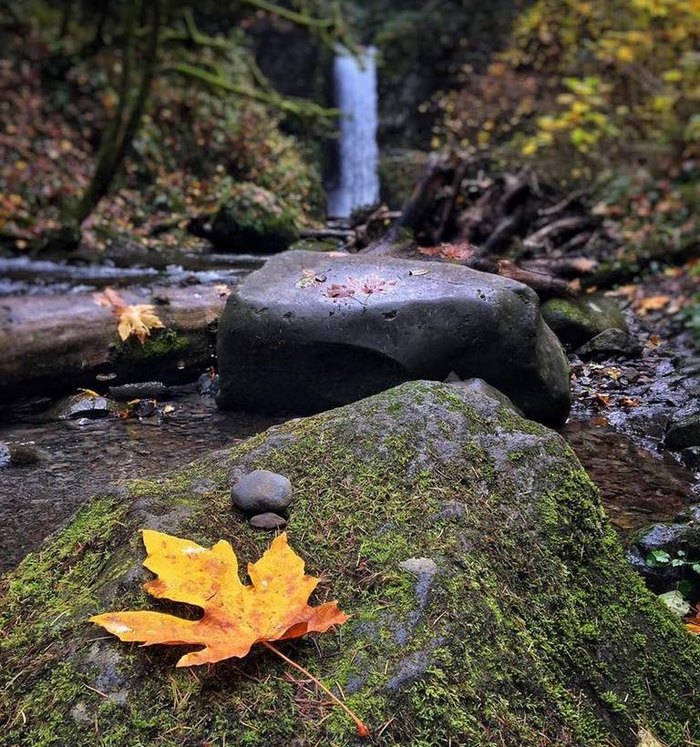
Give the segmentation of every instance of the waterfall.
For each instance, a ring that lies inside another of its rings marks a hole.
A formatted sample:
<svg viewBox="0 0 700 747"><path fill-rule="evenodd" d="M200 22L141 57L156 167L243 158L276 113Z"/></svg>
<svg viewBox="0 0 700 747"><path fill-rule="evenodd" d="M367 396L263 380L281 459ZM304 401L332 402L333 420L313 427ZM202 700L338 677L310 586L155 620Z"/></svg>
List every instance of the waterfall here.
<svg viewBox="0 0 700 747"><path fill-rule="evenodd" d="M337 185L329 194L328 211L330 217L348 217L354 208L373 204L379 200L379 181L377 172L378 158L378 149L376 137L377 125L377 91L375 57L376 51L373 46L363 50L359 60L346 50L340 50L334 61L334 76L337 105L341 112L340 123L339 169Z"/></svg>

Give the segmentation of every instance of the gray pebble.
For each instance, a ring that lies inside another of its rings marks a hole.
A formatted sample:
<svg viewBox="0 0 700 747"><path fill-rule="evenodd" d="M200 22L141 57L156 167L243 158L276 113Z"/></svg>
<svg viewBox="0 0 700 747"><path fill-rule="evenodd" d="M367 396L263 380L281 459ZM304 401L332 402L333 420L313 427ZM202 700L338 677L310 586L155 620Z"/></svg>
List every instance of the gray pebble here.
<svg viewBox="0 0 700 747"><path fill-rule="evenodd" d="M280 530L285 528L287 522L284 518L274 513L266 512L267 513L258 514L252 517L249 521L250 525L258 529L271 530Z"/></svg>
<svg viewBox="0 0 700 747"><path fill-rule="evenodd" d="M291 483L287 477L265 470L256 470L246 475L234 484L231 492L232 500L235 506L245 513L251 515L273 512L283 513L292 501L292 488Z"/></svg>

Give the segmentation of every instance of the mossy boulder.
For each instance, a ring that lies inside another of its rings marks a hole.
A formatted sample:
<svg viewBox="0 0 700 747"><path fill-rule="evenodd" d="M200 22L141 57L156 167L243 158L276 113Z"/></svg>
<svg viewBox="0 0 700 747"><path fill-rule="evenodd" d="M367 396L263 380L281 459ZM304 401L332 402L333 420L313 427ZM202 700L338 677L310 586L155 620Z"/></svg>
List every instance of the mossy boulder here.
<svg viewBox="0 0 700 747"><path fill-rule="evenodd" d="M573 350L577 348L608 329L617 329L627 333L628 326L623 313L614 300L600 294L590 294L574 300L561 298L551 299L543 304L541 310L544 319L560 340L567 350Z"/></svg>
<svg viewBox="0 0 700 747"><path fill-rule="evenodd" d="M246 253L273 253L285 250L299 238L294 212L270 191L249 182L232 185L225 200L216 214L212 223L210 235L211 241L219 250Z"/></svg>
<svg viewBox="0 0 700 747"><path fill-rule="evenodd" d="M224 537L232 542L242 565L259 557L271 539L230 509L229 475L256 468L273 470L291 478L296 498L287 526L292 546L307 560L307 571L325 578L321 588L352 616L338 631L283 644L283 649L319 677L343 690L348 703L373 727L375 745L428 747L432 745L634 747L648 734L670 746L690 744L700 736L699 685L700 645L645 587L629 566L599 504L596 490L561 437L480 392L438 383L412 382L346 407L279 426L166 477L131 483L123 493L98 496L66 529L7 578L2 617L1 710L6 714L4 744L22 746L74 745L351 745L360 743L346 717L261 646L245 659L192 670L172 668L183 651L175 647L142 648L122 643L85 622L96 611L150 607L178 613L180 606L148 598L140 587L146 576L138 528L148 527L210 543Z"/></svg>

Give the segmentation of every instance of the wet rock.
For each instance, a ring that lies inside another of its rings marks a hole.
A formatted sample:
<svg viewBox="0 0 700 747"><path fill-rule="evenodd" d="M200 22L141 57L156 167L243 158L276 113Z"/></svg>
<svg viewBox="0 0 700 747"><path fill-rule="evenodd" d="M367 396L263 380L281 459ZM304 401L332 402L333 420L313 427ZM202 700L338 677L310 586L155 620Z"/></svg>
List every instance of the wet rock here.
<svg viewBox="0 0 700 747"><path fill-rule="evenodd" d="M45 451L31 444L0 442L0 469L10 467L30 466L38 463L47 456Z"/></svg>
<svg viewBox="0 0 700 747"><path fill-rule="evenodd" d="M577 355L583 360L603 360L611 358L634 358L639 356L643 350L639 341L623 330L610 328L597 335L576 350Z"/></svg>
<svg viewBox="0 0 700 747"><path fill-rule="evenodd" d="M108 417L116 411L116 407L114 403L106 397L100 396L95 396L85 393L80 393L64 399L58 402L51 410L49 415L51 419L68 420L72 420L81 418L96 419Z"/></svg>
<svg viewBox="0 0 700 747"><path fill-rule="evenodd" d="M5 743L35 745L45 742L49 722L53 743L79 746L95 744L94 721L76 724L69 714L80 701L101 708L102 699L70 682L98 687L96 673L112 671L88 656L93 643L122 655L108 694L128 690L128 706L100 711L100 739L127 746L172 741L172 667L183 649L141 648L98 635L86 616L131 605L162 608L142 591L143 578L131 576L134 560L144 560L136 532L187 494L188 515L172 516L165 531L209 546L226 536L244 560L256 559L266 542L250 543L238 517L207 495L194 495L185 487L204 474L225 489L223 466L267 465L292 479L300 524L293 546L313 574L326 576L315 603L338 596L351 617L341 629L318 637L326 669L344 692L354 689L353 699L387 746L433 744L452 735L459 744L486 744L495 727L501 729L504 747L536 747L544 743L596 747L603 743L636 745L630 725L653 723L657 739L671 745L678 734L700 734L696 692L700 643L672 621L630 568L598 502L597 491L559 435L507 411L488 396L434 382L411 382L361 402L282 426L181 469L174 478L139 482L138 498L105 504L102 495L30 563L23 563L10 577L1 611L4 659L0 672L0 710L9 711L19 702L32 703L32 718L7 723ZM231 744L244 744L251 732L239 716L262 692L284 719L257 710L261 745L353 743L352 723L312 718L298 709L298 691L279 677L250 679L231 663L199 674L210 683L187 702L188 745L211 741L213 723ZM298 662L312 668L319 654L310 641L295 645ZM60 667L51 659L24 676L38 648L61 653ZM435 517L448 501L465 503L464 514ZM421 578L433 584L426 595L419 594ZM612 694L630 694L623 709ZM173 602L167 610L176 615L184 609ZM410 559L410 573L399 566ZM382 718L400 711L401 719Z"/></svg>
<svg viewBox="0 0 700 747"><path fill-rule="evenodd" d="M607 296L592 294L574 300L557 298L549 300L542 305L542 316L568 351L573 350L607 329L615 328L627 333L628 327L624 315L615 301Z"/></svg>
<svg viewBox="0 0 700 747"><path fill-rule="evenodd" d="M672 554L681 547L687 533L688 525L682 524L670 524L658 523L652 527L638 540L637 545L641 552L648 554L656 550L662 550Z"/></svg>
<svg viewBox="0 0 700 747"><path fill-rule="evenodd" d="M671 561L683 559L693 561L700 560L700 507L692 507L679 515L683 522L669 523L658 523L646 530L638 539L635 546L627 555L635 568L645 579L650 587L659 594L675 587L684 579L697 586L697 576L687 565L679 563L674 565ZM654 559L654 553L665 553L669 558L668 562L660 562Z"/></svg>
<svg viewBox="0 0 700 747"><path fill-rule="evenodd" d="M658 595L676 586L679 580L681 575L678 569L670 565L658 566L654 566L647 563L647 556L636 547L632 547L626 552L626 557L630 565L645 581L648 587Z"/></svg>
<svg viewBox="0 0 700 747"><path fill-rule="evenodd" d="M683 449L680 454L682 461L687 468L694 471L700 471L700 446L694 446Z"/></svg>
<svg viewBox="0 0 700 747"><path fill-rule="evenodd" d="M219 375L214 373L206 372L199 376L197 383L197 390L201 397L215 397L219 391Z"/></svg>
<svg viewBox="0 0 700 747"><path fill-rule="evenodd" d="M689 415L671 423L665 437L665 445L670 448L677 449L700 446L700 413Z"/></svg>
<svg viewBox="0 0 700 747"><path fill-rule="evenodd" d="M272 512L265 512L251 517L249 521L250 525L256 528L266 530L279 530L284 529L287 523L285 518Z"/></svg>
<svg viewBox="0 0 700 747"><path fill-rule="evenodd" d="M169 391L167 386L161 382L141 382L139 383L132 383L109 387L110 394L115 400L153 399L162 399L168 395Z"/></svg>
<svg viewBox="0 0 700 747"><path fill-rule="evenodd" d="M529 418L559 424L567 417L570 404L568 363L558 342L539 314L537 294L521 283L455 265L368 255L330 256L295 250L270 259L263 268L249 275L230 296L219 326L218 351L221 389L216 402L224 409L309 413L348 403L411 379L444 379L451 370L464 379L479 377L506 394Z"/></svg>
<svg viewBox="0 0 700 747"><path fill-rule="evenodd" d="M234 505L246 514L253 515L257 514L285 512L292 500L292 488L290 480L285 476L266 470L256 470L249 473L235 483L232 489L231 494Z"/></svg>

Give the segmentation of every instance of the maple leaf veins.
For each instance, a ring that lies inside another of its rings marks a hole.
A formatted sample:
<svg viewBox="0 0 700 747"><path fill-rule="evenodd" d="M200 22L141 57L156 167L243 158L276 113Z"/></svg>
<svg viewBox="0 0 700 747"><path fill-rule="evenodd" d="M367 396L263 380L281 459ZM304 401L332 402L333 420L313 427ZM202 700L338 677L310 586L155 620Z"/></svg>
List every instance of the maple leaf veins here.
<svg viewBox="0 0 700 747"><path fill-rule="evenodd" d="M298 637L310 632L324 632L334 625L343 624L348 618L333 601L313 608L306 602L320 580L304 574L304 561L288 546L286 533L280 534L257 562L247 565L252 585L243 585L239 579L237 558L230 544L222 540L209 549L187 540L150 530L143 530L143 539L148 553L144 566L156 574L157 578L146 583L144 588L153 596L198 606L204 610L204 616L197 622L153 611L129 611L100 614L89 619L125 641L141 642L145 645L196 645L204 647L180 657L177 667L213 663L232 657L245 658L253 644Z"/></svg>

